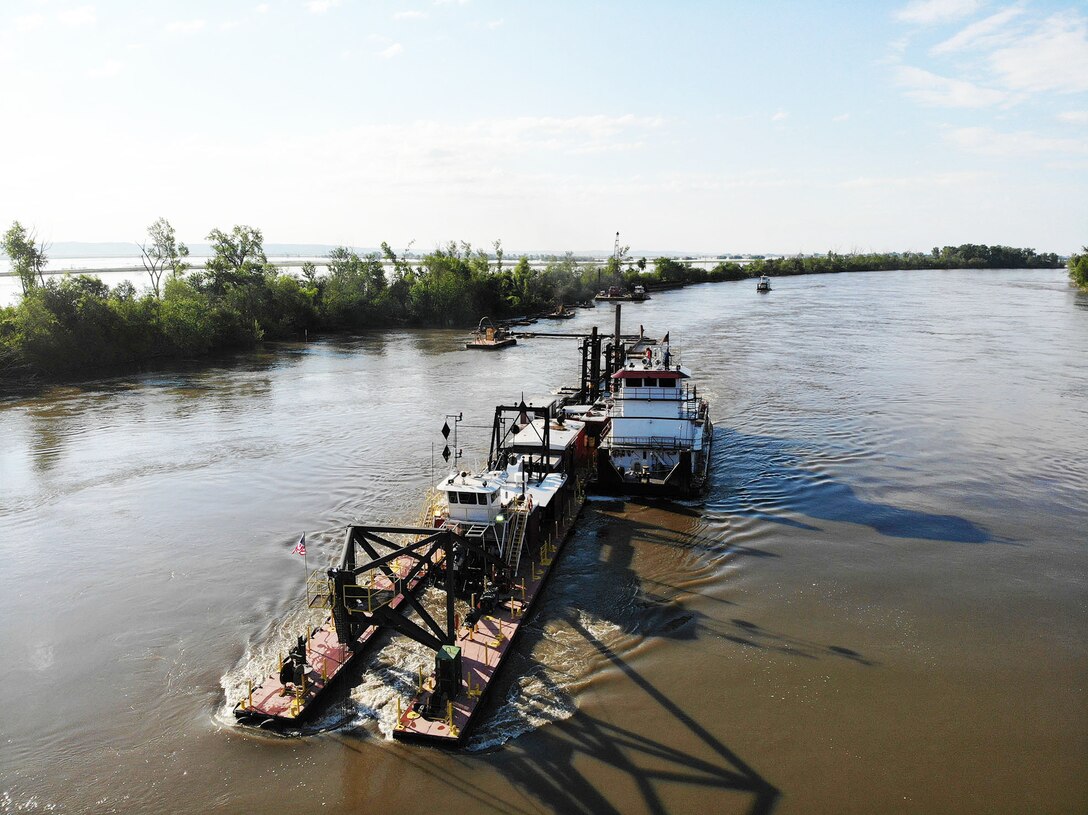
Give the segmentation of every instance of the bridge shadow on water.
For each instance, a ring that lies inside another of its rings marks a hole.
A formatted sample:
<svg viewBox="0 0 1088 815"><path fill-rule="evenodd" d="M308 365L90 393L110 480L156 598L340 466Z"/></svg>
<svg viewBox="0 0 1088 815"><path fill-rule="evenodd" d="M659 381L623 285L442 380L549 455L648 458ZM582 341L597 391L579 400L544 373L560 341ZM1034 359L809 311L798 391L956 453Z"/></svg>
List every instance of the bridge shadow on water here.
<svg viewBox="0 0 1088 815"><path fill-rule="evenodd" d="M696 513L675 505L654 505L649 512L624 512L620 502L589 505L543 596L543 604L528 621L506 667L496 681L484 710L481 731L471 739L487 752L465 755L461 761L467 773L483 759L533 803L523 806L508 798L498 805L502 810L604 813L692 811L692 800L713 812L772 813L783 792L726 743L723 733L730 703L724 687L693 686L683 680L690 667L681 660L652 658L640 665L646 641L710 641L704 658L714 665L716 650L739 648L766 649L804 660L842 659L868 667L876 664L852 649L777 631L740 617L733 602L704 593L687 578L713 568L719 552L691 538ZM519 705L519 678L530 674L544 686L531 692L551 701L554 708L569 713L504 741L498 721L502 705ZM675 583L644 576L634 562L640 551L662 554L661 546L684 550ZM575 664L549 664L549 643L564 628L577 635ZM609 681L606 697L594 703L574 698L581 686L591 687L609 669L620 672L623 682ZM752 550L730 550L733 556L767 556ZM603 634L595 622L607 623Z"/></svg>
<svg viewBox="0 0 1088 815"><path fill-rule="evenodd" d="M865 500L850 486L816 469L806 458L808 447L800 442L769 436L747 435L729 428L716 428L715 433L712 478L705 505L707 512L759 519L817 532L820 528L786 516L782 513L796 513L811 519L862 524L885 536L972 544L997 542L987 529L965 518L948 514L933 514Z"/></svg>

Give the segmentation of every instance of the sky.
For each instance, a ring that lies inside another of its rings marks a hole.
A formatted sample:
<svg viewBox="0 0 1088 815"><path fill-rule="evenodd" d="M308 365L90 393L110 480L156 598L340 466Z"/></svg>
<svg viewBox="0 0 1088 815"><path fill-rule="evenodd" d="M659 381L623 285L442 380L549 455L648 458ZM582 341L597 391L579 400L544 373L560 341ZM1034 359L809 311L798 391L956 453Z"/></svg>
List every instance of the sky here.
<svg viewBox="0 0 1088 815"><path fill-rule="evenodd" d="M793 2L521 0L271 0L267 2L6 0L0 5L0 228L18 220L49 241L139 241L156 217L169 218L183 241L202 243L210 230L244 223L262 229L266 242L338 244L426 251L452 240L489 248L497 238L507 252L611 250L616 231L633 250L707 253L921 251L946 244L989 243L1068 253L1088 243L1088 3L1065 0L910 0L906 2Z"/></svg>

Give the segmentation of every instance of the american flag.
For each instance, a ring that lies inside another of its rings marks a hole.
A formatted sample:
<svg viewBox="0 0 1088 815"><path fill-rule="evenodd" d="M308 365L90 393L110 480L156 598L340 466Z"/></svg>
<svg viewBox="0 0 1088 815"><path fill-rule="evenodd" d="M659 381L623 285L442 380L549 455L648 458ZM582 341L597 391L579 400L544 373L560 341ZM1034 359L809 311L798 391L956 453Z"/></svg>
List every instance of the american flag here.
<svg viewBox="0 0 1088 815"><path fill-rule="evenodd" d="M292 553L304 556L306 555L305 534L303 533L298 542L292 551Z"/></svg>

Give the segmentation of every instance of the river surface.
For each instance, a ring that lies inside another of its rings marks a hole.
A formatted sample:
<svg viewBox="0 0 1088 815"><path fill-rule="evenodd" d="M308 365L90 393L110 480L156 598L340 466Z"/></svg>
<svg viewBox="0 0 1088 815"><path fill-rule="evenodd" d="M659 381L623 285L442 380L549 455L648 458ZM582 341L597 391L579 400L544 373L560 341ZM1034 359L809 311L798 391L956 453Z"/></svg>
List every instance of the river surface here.
<svg viewBox="0 0 1088 815"><path fill-rule="evenodd" d="M625 330L669 333L717 419L712 484L705 500L687 503L594 501L588 504L468 752L452 753L394 743L386 736L400 690L427 655L399 641L390 642L344 706L324 717L326 731L299 739L255 735L233 726L224 697L270 667L283 636L274 621L290 615L303 591L304 565L290 549L305 530L311 569L334 557L349 522L413 521L432 474L432 449L446 414L464 412L458 438L468 466L484 462L492 407L577 381L576 341L535 339L494 355L468 352L458 331L401 331L282 345L208 366L107 379L0 402L0 812L220 812L957 813L1088 812L1088 298L1071 290L1062 271L922 271L778 278L770 295L756 295L752 281L694 286L624 307ZM551 330L611 329L611 309L601 307Z"/></svg>

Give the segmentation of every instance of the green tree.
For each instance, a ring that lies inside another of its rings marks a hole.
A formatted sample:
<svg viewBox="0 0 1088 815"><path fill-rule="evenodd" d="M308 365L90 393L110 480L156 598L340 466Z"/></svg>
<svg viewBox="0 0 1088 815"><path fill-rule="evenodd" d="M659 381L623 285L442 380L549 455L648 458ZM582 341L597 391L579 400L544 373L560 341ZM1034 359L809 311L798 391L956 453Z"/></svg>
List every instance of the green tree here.
<svg viewBox="0 0 1088 815"><path fill-rule="evenodd" d="M190 254L186 244L177 242L174 229L167 219L159 217L147 230L149 240L139 245L142 255L142 263L150 278L155 298L160 298L160 283L163 274L168 268L175 277L181 275L189 267L183 260Z"/></svg>
<svg viewBox="0 0 1088 815"><path fill-rule="evenodd" d="M47 262L45 242L38 242L34 233L26 230L18 221L14 221L3 237L3 249L10 261L13 269L21 280L24 298L36 285L44 285L44 268Z"/></svg>
<svg viewBox="0 0 1088 815"><path fill-rule="evenodd" d="M1088 246L1083 246L1083 254L1074 254L1069 258L1068 265L1070 279L1081 289L1088 289Z"/></svg>
<svg viewBox="0 0 1088 815"><path fill-rule="evenodd" d="M200 281L214 294L220 295L233 287L246 286L263 281L269 270L263 246L263 235L259 229L243 225L235 225L229 234L215 228L206 236L212 245L214 256L205 263L206 274Z"/></svg>

